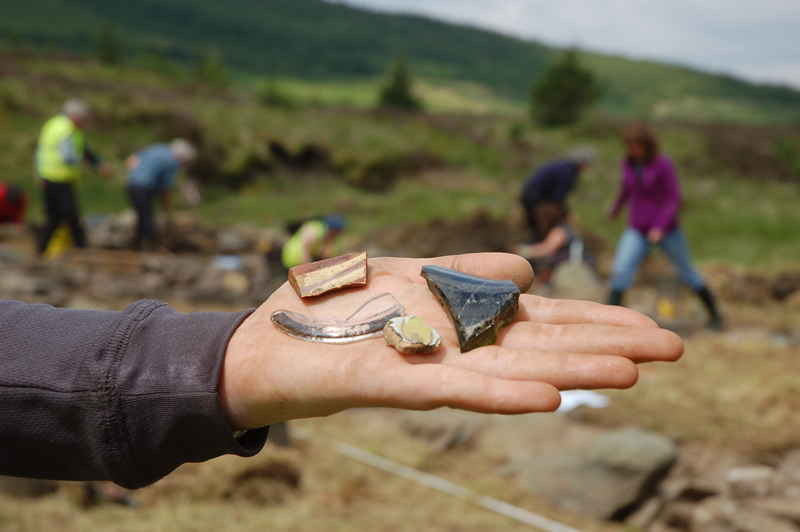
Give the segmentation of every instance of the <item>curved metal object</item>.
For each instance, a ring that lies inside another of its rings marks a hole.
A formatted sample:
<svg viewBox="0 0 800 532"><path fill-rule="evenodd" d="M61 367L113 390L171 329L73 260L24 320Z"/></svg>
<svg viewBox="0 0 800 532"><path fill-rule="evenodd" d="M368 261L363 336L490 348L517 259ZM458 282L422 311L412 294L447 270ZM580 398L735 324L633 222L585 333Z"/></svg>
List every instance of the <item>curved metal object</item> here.
<svg viewBox="0 0 800 532"><path fill-rule="evenodd" d="M391 318L402 316L405 310L403 306L389 293L384 293L370 299L350 316L343 320L337 317L312 318L299 313L283 310L275 311L271 316L272 323L280 330L289 336L308 341L336 344L345 344L383 336L383 329Z"/></svg>

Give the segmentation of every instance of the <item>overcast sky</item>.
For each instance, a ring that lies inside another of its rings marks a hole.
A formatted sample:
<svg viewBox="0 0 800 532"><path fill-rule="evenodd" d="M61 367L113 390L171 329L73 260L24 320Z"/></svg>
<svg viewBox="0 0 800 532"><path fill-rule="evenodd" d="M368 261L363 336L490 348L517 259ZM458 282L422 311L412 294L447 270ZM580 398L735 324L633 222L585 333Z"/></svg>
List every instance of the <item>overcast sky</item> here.
<svg viewBox="0 0 800 532"><path fill-rule="evenodd" d="M559 46L578 45L588 50L625 55L629 57L656 59L698 67L707 70L734 74L751 80L789 84L800 89L800 0L623 0L345 0L345 3L381 10L422 14L440 19L482 27Z"/></svg>

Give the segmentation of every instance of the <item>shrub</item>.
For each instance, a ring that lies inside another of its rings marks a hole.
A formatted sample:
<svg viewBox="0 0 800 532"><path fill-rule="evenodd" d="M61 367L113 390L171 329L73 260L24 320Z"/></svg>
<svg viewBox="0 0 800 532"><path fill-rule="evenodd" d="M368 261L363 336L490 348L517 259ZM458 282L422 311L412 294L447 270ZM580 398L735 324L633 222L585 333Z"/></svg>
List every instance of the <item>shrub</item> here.
<svg viewBox="0 0 800 532"><path fill-rule="evenodd" d="M294 106L295 102L288 92L284 89L274 80L265 80L260 84L256 90L256 97L259 102L267 107L290 108Z"/></svg>
<svg viewBox="0 0 800 532"><path fill-rule="evenodd" d="M98 56L102 63L111 65L121 63L121 55L120 48L115 35L113 24L107 20L101 27L98 36Z"/></svg>
<svg viewBox="0 0 800 532"><path fill-rule="evenodd" d="M381 88L379 96L379 106L407 110L417 111L422 109L422 102L414 95L413 86L413 79L408 69L406 61L403 56L398 56L390 67L385 81Z"/></svg>
<svg viewBox="0 0 800 532"><path fill-rule="evenodd" d="M543 125L556 127L570 124L576 122L585 110L597 102L601 94L600 88L592 71L581 65L577 49L569 49L559 59L549 65L540 80L534 84L531 90L531 112L534 119Z"/></svg>
<svg viewBox="0 0 800 532"><path fill-rule="evenodd" d="M224 63L221 52L216 49L209 49L203 56L199 58L194 67L194 75L196 79L218 87L227 87L230 83L230 78Z"/></svg>

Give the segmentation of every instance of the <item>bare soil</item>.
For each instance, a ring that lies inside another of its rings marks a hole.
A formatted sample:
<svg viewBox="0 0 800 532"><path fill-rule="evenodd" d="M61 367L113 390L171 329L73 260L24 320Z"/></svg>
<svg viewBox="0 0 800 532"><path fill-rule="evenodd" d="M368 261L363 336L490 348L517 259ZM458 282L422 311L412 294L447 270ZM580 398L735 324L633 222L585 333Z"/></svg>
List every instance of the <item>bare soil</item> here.
<svg viewBox="0 0 800 532"><path fill-rule="evenodd" d="M363 410L294 423L312 432L312 441L298 441L288 450L270 446L255 459L225 457L203 464L187 464L152 487L131 494L139 507L126 507L107 502L88 509L82 508L81 488L67 483L54 493L32 499L0 494L0 529L12 531L58 530L71 531L98 529L115 531L164 530L274 530L278 531L321 530L451 531L530 530L523 524L337 455L323 444L328 438L335 438L586 531L622 531L625 527L562 512L525 492L507 465L551 444L565 417L559 414L506 418L452 446L443 446L441 435L414 429L403 413L386 410ZM579 409L565 418L589 431L634 426L650 428L675 439L686 449L701 447L735 455L740 463L766 463L800 447L800 293L793 284L796 271L769 276L720 265L704 265L703 270L720 298L727 330L714 335L703 330L704 314L691 293L680 288L664 259L649 260L636 288L630 292L630 302L683 333L687 352L678 363L643 366L638 386L626 391L608 391L612 405L602 410ZM424 227L407 226L381 232L373 240L380 248L408 256L427 256L462 252L499 251L526 236L518 223L497 221L482 213L472 219L457 223L434 222ZM180 310L236 309L236 301L176 303ZM678 314L670 317L660 316L658 302L668 297ZM609 246L600 240L595 243L602 269L607 266ZM126 303L108 301L105 308L118 308Z"/></svg>

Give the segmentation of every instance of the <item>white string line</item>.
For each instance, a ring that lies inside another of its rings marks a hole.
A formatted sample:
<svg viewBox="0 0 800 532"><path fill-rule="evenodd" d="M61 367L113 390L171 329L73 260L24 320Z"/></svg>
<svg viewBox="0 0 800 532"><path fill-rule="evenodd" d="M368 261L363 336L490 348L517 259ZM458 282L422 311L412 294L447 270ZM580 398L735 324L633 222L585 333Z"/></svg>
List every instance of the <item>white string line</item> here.
<svg viewBox="0 0 800 532"><path fill-rule="evenodd" d="M336 452L347 457L426 486L444 493L481 506L489 510L539 529L545 532L581 532L581 531L518 507L491 497L477 494L468 489L438 477L420 471L337 440L330 439L325 441L315 440ZM304 428L292 426L293 435L299 439L311 442L314 441L311 432Z"/></svg>

